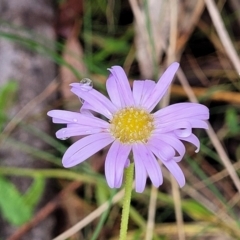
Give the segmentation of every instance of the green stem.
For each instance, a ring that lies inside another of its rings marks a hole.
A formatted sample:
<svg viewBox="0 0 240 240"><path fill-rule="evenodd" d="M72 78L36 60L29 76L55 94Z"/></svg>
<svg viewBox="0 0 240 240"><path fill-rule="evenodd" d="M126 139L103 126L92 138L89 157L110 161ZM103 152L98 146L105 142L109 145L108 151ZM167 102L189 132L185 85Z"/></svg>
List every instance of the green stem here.
<svg viewBox="0 0 240 240"><path fill-rule="evenodd" d="M66 179L70 180L81 181L85 183L95 184L97 180L98 181L102 181L105 184L105 180L97 176L90 175L85 173L81 173L81 174L67 170L61 169L30 169L24 168L4 167L0 167L0 176L3 175L8 175L19 176L37 178L35 177L51 178L55 178Z"/></svg>
<svg viewBox="0 0 240 240"><path fill-rule="evenodd" d="M128 225L129 216L131 199L132 188L134 171L134 163L131 163L129 167L125 170L125 192L123 202L122 214L120 230L120 235L119 240L125 240L127 235Z"/></svg>

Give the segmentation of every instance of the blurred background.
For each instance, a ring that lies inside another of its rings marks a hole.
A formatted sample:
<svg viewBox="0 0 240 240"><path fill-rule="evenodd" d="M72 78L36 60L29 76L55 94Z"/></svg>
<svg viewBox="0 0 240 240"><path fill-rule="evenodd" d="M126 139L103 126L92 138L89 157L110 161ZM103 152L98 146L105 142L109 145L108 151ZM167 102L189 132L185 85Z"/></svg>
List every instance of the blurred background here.
<svg viewBox="0 0 240 240"><path fill-rule="evenodd" d="M104 161L108 149L104 149L77 167L66 169L62 168L61 157L75 139L60 141L55 138L55 131L62 126L53 125L46 112L53 109L79 110L81 103L70 91L69 86L70 82L78 82L85 77L92 79L95 88L105 94L105 83L108 73L107 68L116 65L122 65L130 79L150 79L157 80L166 67L174 61L180 62L180 68L168 96L164 98L163 105L180 102L197 101L209 107L211 115L209 132L195 131L201 142L201 151L197 155L193 146L187 145L187 153L180 164L186 177L187 185L180 190L164 168L164 183L157 191L148 183L146 190L141 194L133 193L130 215L128 239L181 239L225 240L232 239L240 239L240 190L239 169L240 149L239 145L240 133L239 105L240 101L240 61L238 53L240 49L240 2L236 0L202 0L196 1L180 0L103 0L84 1L80 0L17 0L0 0L0 173L0 239L16 240L83 239L118 239L121 216L121 190L110 189L107 185L104 174ZM68 234L59 235L69 229ZM75 229L70 228L78 223Z"/></svg>

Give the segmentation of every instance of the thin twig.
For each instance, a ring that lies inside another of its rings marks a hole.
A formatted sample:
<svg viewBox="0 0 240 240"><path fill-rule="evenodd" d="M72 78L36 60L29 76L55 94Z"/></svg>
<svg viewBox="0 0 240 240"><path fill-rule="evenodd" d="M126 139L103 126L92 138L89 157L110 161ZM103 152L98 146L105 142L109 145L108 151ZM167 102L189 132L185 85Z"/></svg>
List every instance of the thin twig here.
<svg viewBox="0 0 240 240"><path fill-rule="evenodd" d="M169 45L167 51L168 64L169 64L176 60L175 54L176 54L177 41L178 31L178 2L175 0L171 0L169 1L170 7L170 28Z"/></svg>
<svg viewBox="0 0 240 240"><path fill-rule="evenodd" d="M236 71L240 74L240 60L236 51L234 47L227 31L225 27L222 19L220 15L216 5L214 1L212 0L205 0L205 5L206 3L207 8L217 32L224 47L227 54L231 60L233 65L234 66Z"/></svg>
<svg viewBox="0 0 240 240"><path fill-rule="evenodd" d="M176 220L177 223L178 237L179 240L185 240L185 234L184 225L182 209L181 202L181 197L179 189L179 187L176 181L172 175L169 176L171 176L170 181L171 179L172 193L173 198L174 202L174 205Z"/></svg>
<svg viewBox="0 0 240 240"><path fill-rule="evenodd" d="M155 223L155 217L156 209L157 195L158 189L152 185L151 189L150 198L148 213L148 216L146 230L146 235L145 239L148 240L152 240L153 236L154 227Z"/></svg>
<svg viewBox="0 0 240 240"><path fill-rule="evenodd" d="M39 94L39 95L34 98L23 107L9 122L4 129L2 133L4 135L4 139L6 139L15 128L28 114L32 112L33 109L37 106L56 90L59 85L56 78ZM0 142L2 140L4 140L0 138Z"/></svg>
<svg viewBox="0 0 240 240"><path fill-rule="evenodd" d="M236 104L240 104L240 93L236 92L226 91L221 89L217 90L216 88L215 92L213 89L211 92L211 88L193 87L191 87L192 91L197 98L208 99L206 100L215 101L224 101L228 103ZM173 94L175 96L181 96L186 97L188 96L184 90L183 87L175 84L171 86L171 94Z"/></svg>
<svg viewBox="0 0 240 240"><path fill-rule="evenodd" d="M188 22L191 23L186 26L184 30L178 37L177 45L176 56L180 57L180 56L184 49L195 28L195 27L199 21L199 19L200 19L205 6L204 1L200 1L202 0L198 1L195 1L195 6L194 11L190 14L192 15L188 18Z"/></svg>

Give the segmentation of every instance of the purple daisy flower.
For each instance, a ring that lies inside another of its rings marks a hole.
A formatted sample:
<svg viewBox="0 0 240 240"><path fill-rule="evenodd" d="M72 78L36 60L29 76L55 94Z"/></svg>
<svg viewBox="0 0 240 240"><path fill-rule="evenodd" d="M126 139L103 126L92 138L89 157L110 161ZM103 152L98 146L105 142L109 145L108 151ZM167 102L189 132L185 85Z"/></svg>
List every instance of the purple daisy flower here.
<svg viewBox="0 0 240 240"><path fill-rule="evenodd" d="M132 152L135 165L135 187L137 192L143 192L146 184L146 180L148 175L155 187L159 187L163 181L162 173L157 159L160 159L163 164L171 173L177 181L180 187L184 186L185 182L185 178L183 173L178 164L185 154L185 147L182 141L190 142L197 147L196 152L199 151L200 143L198 139L192 132L192 128L208 128L206 121L209 117L209 109L203 105L195 103L180 103L171 105L152 113L151 112L167 91L179 66L179 63L173 63L167 69L157 83L151 80L142 81L138 80L134 81L132 91L124 70L118 66L113 66L110 70L110 75L106 82L106 86L109 98L103 95L86 84L76 83L71 84L71 91L85 101L79 113L61 110L53 110L48 112L48 116L52 117L54 123L67 124L67 127L57 131L56 136L60 139L65 139L74 136L83 136L82 138L69 147L63 157L63 166L67 168L72 167L82 162L106 146L112 144L106 157L105 166L105 173L108 184L111 188L119 188L122 184L124 169L130 164L129 155ZM96 112L106 117L108 121L95 117L90 111Z"/></svg>

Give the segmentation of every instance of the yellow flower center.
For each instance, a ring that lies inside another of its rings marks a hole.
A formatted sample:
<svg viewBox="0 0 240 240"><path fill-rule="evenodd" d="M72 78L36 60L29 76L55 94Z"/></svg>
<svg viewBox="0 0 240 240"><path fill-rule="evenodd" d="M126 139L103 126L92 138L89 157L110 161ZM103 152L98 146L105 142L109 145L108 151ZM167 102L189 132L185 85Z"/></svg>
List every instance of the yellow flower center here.
<svg viewBox="0 0 240 240"><path fill-rule="evenodd" d="M139 108L129 107L130 108L126 108L122 109L116 113L115 114L112 119L110 123L110 131L113 136L118 139L123 143L146 142L149 138L154 128L154 121L153 116L144 110Z"/></svg>

